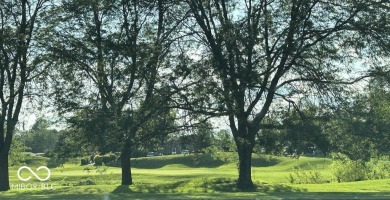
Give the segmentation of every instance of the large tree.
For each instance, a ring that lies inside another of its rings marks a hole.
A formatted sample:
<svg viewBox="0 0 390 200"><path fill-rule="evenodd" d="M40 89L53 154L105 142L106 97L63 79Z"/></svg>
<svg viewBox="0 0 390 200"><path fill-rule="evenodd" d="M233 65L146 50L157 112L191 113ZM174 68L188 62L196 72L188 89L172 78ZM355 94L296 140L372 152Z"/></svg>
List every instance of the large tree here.
<svg viewBox="0 0 390 200"><path fill-rule="evenodd" d="M43 118L38 118L35 122L32 127L30 131L21 132L21 137L22 137L24 141L24 145L29 148L30 151L34 153L47 153L51 152L54 148L55 143L58 141L58 135L59 135L58 131L54 129L50 129L50 125L51 125L49 121Z"/></svg>
<svg viewBox="0 0 390 200"><path fill-rule="evenodd" d="M384 1L367 1L353 0L347 1L319 0L247 0L243 1L233 0L186 0L192 15L192 20L188 20L188 30L192 30L198 42L198 48L191 51L192 59L198 62L192 69L203 82L193 89L194 98L189 98L191 94L184 94L186 105L197 105L187 107L199 113L218 115L226 115L238 150L239 166L238 187L242 189L254 189L251 174L251 157L256 135L264 126L263 121L273 107L273 102L284 100L295 106L295 100L311 96L312 100L330 103L342 95L340 85L354 83L370 74L363 72L375 64L377 68L383 67L381 62L384 50L388 50L389 36L388 11L390 6Z"/></svg>
<svg viewBox="0 0 390 200"><path fill-rule="evenodd" d="M70 112L72 116L79 116L81 121L73 117L72 124L83 130L90 130L89 134L91 141L95 141L103 152L108 150L107 146L111 146L121 152L122 185L128 185L132 184L130 156L137 143L147 140L159 134L167 133L166 128L171 128L170 124L174 115L169 108L168 101L172 95L166 77L170 72L167 68L168 57L171 51L171 45L174 41L172 34L181 21L181 14L175 1L156 0L140 1L127 0L121 1L76 1L68 0L62 2L62 8L58 12L60 18L53 20L53 29L57 30L56 34L50 36L51 42L51 49L59 69L54 75L53 81L56 86L55 98L62 112ZM152 127L160 130L156 131L151 130Z"/></svg>
<svg viewBox="0 0 390 200"><path fill-rule="evenodd" d="M26 89L33 80L41 75L42 67L37 56L41 52L36 49L36 40L37 26L40 22L40 14L44 9L44 4L49 0L31 0L9 1L0 1L0 98L1 102L0 115L0 191L5 191L9 189L8 157L16 125L18 121L22 106L26 93Z"/></svg>

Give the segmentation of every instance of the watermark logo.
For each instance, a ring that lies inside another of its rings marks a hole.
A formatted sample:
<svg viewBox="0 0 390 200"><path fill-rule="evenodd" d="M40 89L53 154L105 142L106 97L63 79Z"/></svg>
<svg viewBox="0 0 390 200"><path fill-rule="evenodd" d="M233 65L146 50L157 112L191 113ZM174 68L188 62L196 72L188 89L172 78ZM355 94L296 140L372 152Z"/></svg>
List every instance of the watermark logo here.
<svg viewBox="0 0 390 200"><path fill-rule="evenodd" d="M37 175L30 167L26 166L23 166L18 169L17 175L19 179L19 180L23 181L27 181L31 179L31 176L29 176L26 178L21 177L21 175L20 174L23 169L26 169L32 173L30 174L33 174L38 180L42 181L46 181L50 178L51 174L50 169L45 166L41 166L37 168L37 172L38 171L42 169L45 169L48 173L46 178L42 178Z"/></svg>
<svg viewBox="0 0 390 200"><path fill-rule="evenodd" d="M45 177L41 177L30 168L31 167L25 166L23 166L19 168L17 172L18 179L25 182L30 180L32 177L33 176L29 176L25 178L21 176L21 174L22 170L26 171L27 170L41 182L49 180L51 173L50 169L45 166L41 166L36 169L37 172L41 170L47 171L47 176ZM54 184L43 183L39 184L35 183L26 183L28 184L23 183L20 183L16 184L11 184L11 188L13 189L24 190L40 189L43 190L54 190Z"/></svg>

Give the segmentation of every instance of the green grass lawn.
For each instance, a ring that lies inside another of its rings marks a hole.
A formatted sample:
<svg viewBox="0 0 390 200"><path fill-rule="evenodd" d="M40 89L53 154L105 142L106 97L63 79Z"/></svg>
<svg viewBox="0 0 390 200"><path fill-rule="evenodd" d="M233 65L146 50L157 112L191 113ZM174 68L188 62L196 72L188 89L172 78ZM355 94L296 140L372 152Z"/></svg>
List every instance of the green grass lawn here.
<svg viewBox="0 0 390 200"><path fill-rule="evenodd" d="M333 181L329 166L332 160L325 158L314 158L302 157L298 160L285 157L264 157L254 156L252 174L258 189L254 192L243 192L237 191L234 181L237 177L237 168L234 161L226 164L215 162L198 163L194 165L193 156L175 155L134 159L132 163L134 167L132 171L134 184L130 187L120 186L120 167L108 167L105 173L98 173L94 166L81 166L77 164L68 163L61 167L51 168L51 179L45 182L40 182L27 171L22 173L23 177L31 175L31 180L27 182L20 181L17 176L18 167L12 167L10 171L11 186L12 190L0 193L0 199L102 199L106 200L117 199L301 199L305 198L310 199L390 199L390 179L364 181L344 183L337 183ZM319 184L291 184L288 177L298 170L303 173L318 172L326 182ZM47 159L36 157L25 164L35 170L39 166L46 163ZM20 188L20 184L30 184L28 188ZM90 172L84 171L86 167L91 168ZM45 176L43 171L37 175ZM227 155L235 158L234 153ZM34 184L38 188L31 188Z"/></svg>

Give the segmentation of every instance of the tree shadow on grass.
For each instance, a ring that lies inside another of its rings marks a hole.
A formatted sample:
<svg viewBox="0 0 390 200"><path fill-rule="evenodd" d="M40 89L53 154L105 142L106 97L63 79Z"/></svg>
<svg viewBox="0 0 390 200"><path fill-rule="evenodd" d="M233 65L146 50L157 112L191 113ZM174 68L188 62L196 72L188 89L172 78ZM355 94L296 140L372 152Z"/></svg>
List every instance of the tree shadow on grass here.
<svg viewBox="0 0 390 200"><path fill-rule="evenodd" d="M151 185L145 184L136 184L133 186L119 186L110 193L91 186L80 190L73 191L74 187L59 188L51 191L24 191L8 192L8 194L4 194L0 192L0 199L61 199L65 200L86 199L107 199L111 200L122 199L157 199L161 200L166 199L254 199L342 199L390 199L390 191L378 192L309 192L305 190L291 187L286 185L278 184L256 183L256 190L252 192L244 192L237 190L235 179L219 178L205 178L189 182L187 181L179 181L168 184ZM187 186L188 182L193 187L202 187L207 190L184 191L180 191L180 188Z"/></svg>
<svg viewBox="0 0 390 200"><path fill-rule="evenodd" d="M269 193L267 194L274 198L283 199L390 199L390 192L292 192L294 193L288 192L281 192L277 193Z"/></svg>
<svg viewBox="0 0 390 200"><path fill-rule="evenodd" d="M74 188L78 186L60 187L55 187L55 185L53 189L42 189L38 188L37 190L20 189L20 190L16 189L8 191L5 197L2 197L0 193L0 199L80 199L80 197L85 197L88 199L93 199L92 197L98 195L96 194L101 194L105 192L100 188L98 187L83 187L82 189L78 188L77 189L75 193Z"/></svg>
<svg viewBox="0 0 390 200"><path fill-rule="evenodd" d="M142 184L135 184L131 186L120 185L112 192L113 194L124 193L171 193L180 192L179 188L189 182L190 181L177 181L177 182L161 184L156 185Z"/></svg>
<svg viewBox="0 0 390 200"><path fill-rule="evenodd" d="M237 182L235 179L227 178L214 178L210 179L206 178L204 178L197 182L199 183L194 185L200 188L201 188L202 192L257 192L265 193L280 192L304 192L307 190L292 187L287 185L279 184L273 184L261 183L259 182L255 183L255 189L249 190L243 190L238 188L237 186Z"/></svg>
<svg viewBox="0 0 390 200"><path fill-rule="evenodd" d="M257 184L257 190L258 192L271 193L280 193L278 192L289 193L306 192L308 191L306 189L296 188L287 185L279 184L274 184L260 183L262 184Z"/></svg>
<svg viewBox="0 0 390 200"><path fill-rule="evenodd" d="M238 198L240 195L249 194L248 199L266 199L270 199L270 197L274 197L284 199L390 199L390 192L310 192L306 189L300 188L296 188L288 185L280 184L271 184L263 182L255 182L256 189L249 191L244 191L237 188L236 181L235 179L223 178L211 178L213 179L203 178L200 184L196 184L193 186L202 188L202 190L196 192L203 192L209 194L225 194L223 197L231 195Z"/></svg>

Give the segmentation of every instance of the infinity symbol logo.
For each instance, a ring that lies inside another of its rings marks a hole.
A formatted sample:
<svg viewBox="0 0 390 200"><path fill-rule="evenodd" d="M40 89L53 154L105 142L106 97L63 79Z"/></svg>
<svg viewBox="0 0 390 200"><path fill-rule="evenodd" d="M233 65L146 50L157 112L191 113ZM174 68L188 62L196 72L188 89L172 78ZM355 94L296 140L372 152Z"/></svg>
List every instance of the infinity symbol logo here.
<svg viewBox="0 0 390 200"><path fill-rule="evenodd" d="M37 179L41 181L45 181L49 179L51 174L50 169L45 166L41 166L37 168L37 172L38 171L42 169L45 169L48 173L47 177L43 179L38 176L31 168L26 166L23 166L19 168L17 174L18 178L22 181L27 181L31 179L31 176L29 176L26 178L22 178L20 175L20 173L22 169L26 169L32 173Z"/></svg>

